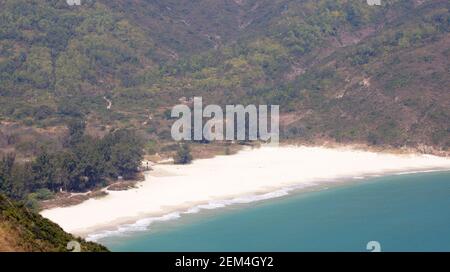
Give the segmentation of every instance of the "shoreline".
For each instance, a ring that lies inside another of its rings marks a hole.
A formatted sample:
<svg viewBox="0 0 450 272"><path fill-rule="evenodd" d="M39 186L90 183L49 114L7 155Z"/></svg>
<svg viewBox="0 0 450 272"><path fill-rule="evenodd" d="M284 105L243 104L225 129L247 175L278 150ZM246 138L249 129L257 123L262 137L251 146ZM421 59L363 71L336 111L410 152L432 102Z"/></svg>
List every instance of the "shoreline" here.
<svg viewBox="0 0 450 272"><path fill-rule="evenodd" d="M378 175L369 175L362 177L354 177L342 178L338 180L302 188L282 188L274 191L253 195L242 196L229 199L221 200L221 206L215 206L214 201L207 203L200 203L189 208L183 207L181 209L161 214L152 214L139 218L134 219L127 222L118 222L102 229L95 229L77 234L89 241L98 242L105 238L116 237L125 237L130 234L141 232L149 231L152 224L157 223L179 220L186 216L208 212L212 212L217 209L221 210L241 205L249 205L261 202L280 199L300 194L306 194L312 192L317 192L330 189L358 184L366 180L385 177L401 175L410 175L424 173L442 173L450 171L450 169L434 169L418 171L411 171L399 173L395 172ZM244 201L236 201L236 199L249 199L253 198L252 200Z"/></svg>
<svg viewBox="0 0 450 272"><path fill-rule="evenodd" d="M153 222L179 218L183 214L196 213L205 209L215 209L237 204L242 204L285 196L293 192L312 190L323 187L353 183L370 177L433 171L443 171L450 170L450 158L429 155L376 153L349 148L336 148L292 146L268 147L264 146L256 149L245 149L234 155L217 157L210 159L196 160L192 165L156 165L153 171L145 173L145 181L138 183L137 188L119 192L109 192L108 196L100 199L89 200L79 205L42 211L42 215L59 224L67 231L94 240L104 237L125 232L144 230Z"/></svg>

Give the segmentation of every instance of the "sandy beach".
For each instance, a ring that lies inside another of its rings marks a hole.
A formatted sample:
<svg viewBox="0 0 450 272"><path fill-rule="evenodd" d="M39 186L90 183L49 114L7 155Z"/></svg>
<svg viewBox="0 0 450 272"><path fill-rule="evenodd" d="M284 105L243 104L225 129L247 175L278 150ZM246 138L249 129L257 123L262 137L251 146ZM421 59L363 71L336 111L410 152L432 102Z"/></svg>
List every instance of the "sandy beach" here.
<svg viewBox="0 0 450 272"><path fill-rule="evenodd" d="M178 217L183 213L193 213L203 209L210 209L222 207L236 203L245 203L285 195L292 189L310 188L334 182L342 182L357 181L365 177L379 175L431 170L450 170L450 158L413 154L397 154L377 153L346 148L304 147L286 146L284 147L263 147L255 149L247 149L230 156L220 156L210 159L197 160L189 165L176 165L160 164L153 166L154 170L145 173L145 181L139 183L137 188L124 191L110 191L108 196L98 199L91 199L79 205L41 211L43 216L57 223L68 232L86 237L94 232L107 231L106 233L125 231L124 224L136 229L148 227L152 220L166 220Z"/></svg>

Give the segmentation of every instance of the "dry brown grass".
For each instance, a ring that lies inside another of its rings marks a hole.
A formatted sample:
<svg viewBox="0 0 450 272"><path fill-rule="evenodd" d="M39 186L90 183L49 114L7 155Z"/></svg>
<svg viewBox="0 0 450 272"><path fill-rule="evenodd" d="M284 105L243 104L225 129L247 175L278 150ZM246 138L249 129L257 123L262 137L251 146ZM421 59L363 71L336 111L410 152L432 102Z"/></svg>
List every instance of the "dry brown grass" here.
<svg viewBox="0 0 450 272"><path fill-rule="evenodd" d="M14 231L8 224L4 222L0 222L0 252L21 252L25 251L24 249L17 244L17 235Z"/></svg>

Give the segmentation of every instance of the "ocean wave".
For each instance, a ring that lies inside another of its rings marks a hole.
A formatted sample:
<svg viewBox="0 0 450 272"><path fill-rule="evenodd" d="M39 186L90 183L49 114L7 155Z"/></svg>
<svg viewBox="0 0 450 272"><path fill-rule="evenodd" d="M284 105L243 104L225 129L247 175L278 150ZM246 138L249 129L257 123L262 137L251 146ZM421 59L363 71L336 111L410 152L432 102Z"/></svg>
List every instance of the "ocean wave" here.
<svg viewBox="0 0 450 272"><path fill-rule="evenodd" d="M307 185L296 186L288 187L264 194L256 194L238 197L226 200L213 200L206 204L203 204L192 207L184 211L177 211L158 217L150 217L138 220L134 223L121 225L115 230L107 230L90 234L86 238L86 240L95 242L108 237L119 236L124 236L131 233L138 232L147 231L153 223L179 219L184 213L185 215L198 213L204 210L210 210L222 208L233 205L246 204L271 199L278 198L289 195L291 191L297 190L309 186ZM314 184L309 184L310 186Z"/></svg>
<svg viewBox="0 0 450 272"><path fill-rule="evenodd" d="M290 192L308 187L313 187L319 184L313 183L298 185L287 187L263 194L253 194L234 198L226 200L215 200L211 201L206 204L202 204L195 206L183 211L177 211L158 217L150 217L141 219L131 224L126 224L118 226L116 230L107 230L95 233L89 234L86 239L88 241L98 241L107 237L120 236L124 236L128 234L137 232L148 231L153 223L180 219L182 215L196 214L204 210L211 210L223 208L234 205L245 204L283 197L289 195ZM417 171L411 171L396 173L393 175L403 175L421 173L435 172L440 170L421 170ZM354 176L353 180L361 180L366 178L368 176ZM368 177L377 177L382 176L381 174L373 174ZM322 187L318 190L328 189L328 187Z"/></svg>
<svg viewBox="0 0 450 272"><path fill-rule="evenodd" d="M126 233L138 232L147 230L150 225L155 222L160 222L174 220L180 218L181 216L180 212L174 212L158 217L151 217L138 220L135 223L118 226L116 230L107 230L96 233L91 234L85 239L88 241L92 241L94 242L107 237L114 236L121 236Z"/></svg>
<svg viewBox="0 0 450 272"><path fill-rule="evenodd" d="M436 172L440 172L442 170L419 170L415 171L409 171L396 173L395 175L407 175L411 174L426 173Z"/></svg>

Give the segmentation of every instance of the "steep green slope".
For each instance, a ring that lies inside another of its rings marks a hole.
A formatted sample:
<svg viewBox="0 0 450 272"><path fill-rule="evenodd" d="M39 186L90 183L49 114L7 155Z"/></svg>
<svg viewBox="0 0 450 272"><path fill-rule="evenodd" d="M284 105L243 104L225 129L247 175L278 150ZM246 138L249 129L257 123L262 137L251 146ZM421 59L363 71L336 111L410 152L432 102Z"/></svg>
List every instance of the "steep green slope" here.
<svg viewBox="0 0 450 272"><path fill-rule="evenodd" d="M339 50L321 60L292 82L287 84L280 94L281 104L290 104L292 108L309 110L310 115L298 123L297 132L309 124L311 128L310 135L322 135L340 141L359 141L377 145L388 144L396 146L411 146L430 145L448 150L450 146L450 94L449 90L450 82L450 3L446 1L432 1L410 9L407 15L386 22L372 35L355 45Z"/></svg>
<svg viewBox="0 0 450 272"><path fill-rule="evenodd" d="M108 250L100 245L79 239L65 232L57 225L37 214L28 210L24 207L14 203L0 194L0 251L39 252L63 252L67 251L67 244L71 241L78 241L81 246L81 251L92 251L99 252Z"/></svg>
<svg viewBox="0 0 450 272"><path fill-rule="evenodd" d="M0 112L3 120L43 128L61 125L67 118L80 117L88 119L91 128L135 127L159 139L168 139L170 121L164 113L170 106L179 103L179 97L203 96L206 103L275 103L281 105L284 137L305 140L327 140L420 148L430 146L437 150L448 150L450 145L449 110L449 45L450 3L445 0L384 0L381 6L370 6L363 0L274 0L161 1L127 0L121 1L87 0L79 7L68 7L65 1L48 1L0 0ZM112 101L112 106L108 110L107 101Z"/></svg>
<svg viewBox="0 0 450 272"><path fill-rule="evenodd" d="M0 5L0 73L2 101L1 107L3 115L24 119L32 117L38 120L58 114L65 115L76 115L93 110L99 110L104 108L103 96L116 86L128 86L132 80L128 75L149 75L159 66L154 62L164 57L165 51L156 49L152 40L141 31L100 3L84 1L81 7L70 7L63 1L49 1L1 0Z"/></svg>
<svg viewBox="0 0 450 272"><path fill-rule="evenodd" d="M391 5L375 10L363 5L349 5L350 1L313 1L303 1L302 7L312 7L299 14L300 8L286 11L287 18L281 19L266 31L266 35L244 40L239 45L200 57L195 57L174 67L174 75L183 77L186 92L209 97L213 102L244 103L273 103L281 105L281 110L296 118L288 118L284 131L284 137L308 140L330 139L342 142L359 142L377 145L409 146L421 148L425 145L433 146L439 149L448 150L450 146L449 108L450 94L448 87L450 82L450 66L449 51L450 3L446 1L427 1L419 5L417 1L391 1Z"/></svg>

